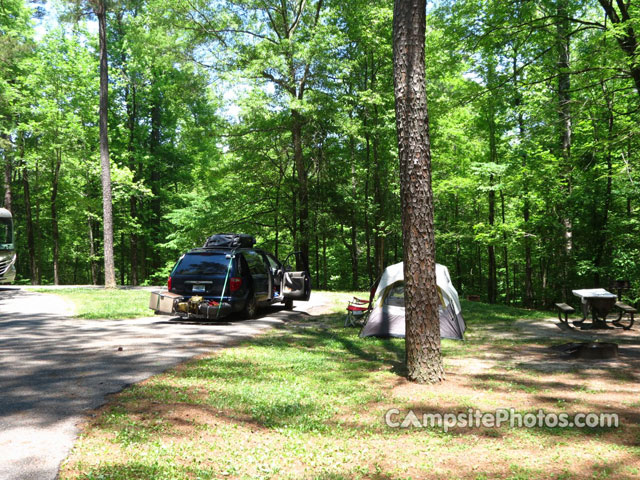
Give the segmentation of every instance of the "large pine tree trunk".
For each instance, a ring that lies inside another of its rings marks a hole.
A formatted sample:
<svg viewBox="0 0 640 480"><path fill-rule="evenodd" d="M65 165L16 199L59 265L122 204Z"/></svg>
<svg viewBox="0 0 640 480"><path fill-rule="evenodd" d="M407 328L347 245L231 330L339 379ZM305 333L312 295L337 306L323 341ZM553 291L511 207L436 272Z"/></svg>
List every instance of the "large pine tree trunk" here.
<svg viewBox="0 0 640 480"><path fill-rule="evenodd" d="M430 147L425 78L425 55L426 0L396 0L394 7L393 30L394 66L394 85L396 104L396 120L400 166L404 260L406 327L406 359L409 379L421 383L434 383L445 378L441 355L435 256L435 238L433 226L433 203L431 183Z"/></svg>
<svg viewBox="0 0 640 480"><path fill-rule="evenodd" d="M116 287L114 258L113 221L113 215L110 166L108 136L108 72L106 26L106 12L104 0L98 0L95 4L94 11L98 19L99 33L100 83L100 92L99 109L101 176L103 205L104 272L105 276L105 287L112 288Z"/></svg>

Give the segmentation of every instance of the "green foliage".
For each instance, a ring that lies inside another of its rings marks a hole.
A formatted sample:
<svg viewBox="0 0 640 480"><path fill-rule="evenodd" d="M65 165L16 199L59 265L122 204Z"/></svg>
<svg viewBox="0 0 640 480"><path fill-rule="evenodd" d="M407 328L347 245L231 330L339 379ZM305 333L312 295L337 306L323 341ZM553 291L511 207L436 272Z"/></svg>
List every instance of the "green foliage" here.
<svg viewBox="0 0 640 480"><path fill-rule="evenodd" d="M313 286L336 289L368 289L386 265L402 260L398 173L392 80L391 5L383 2L175 1L135 0L107 3L110 84L109 131L113 181L116 267L120 284L162 284L179 255L215 232L240 231L256 235L260 245L282 257L308 242ZM459 293L528 306L549 304L577 286L607 286L610 279L631 279L630 299L640 296L637 210L640 199L637 169L639 99L631 75L635 64L618 42L640 18L632 6L625 24L606 23L601 6L572 0L509 3L468 0L430 3L426 43L427 73L438 262L447 264ZM34 39L32 13L22 1L10 0L0 10L2 70L0 80L0 152L10 171L13 205L17 226L19 282L51 282L57 229L61 283L100 283L102 258L97 103L97 41L91 18L76 15L83 2L65 3L64 23ZM563 115L569 117L570 145L563 147ZM569 67L559 64L562 49L569 49ZM33 231L34 245L28 242L27 229Z"/></svg>

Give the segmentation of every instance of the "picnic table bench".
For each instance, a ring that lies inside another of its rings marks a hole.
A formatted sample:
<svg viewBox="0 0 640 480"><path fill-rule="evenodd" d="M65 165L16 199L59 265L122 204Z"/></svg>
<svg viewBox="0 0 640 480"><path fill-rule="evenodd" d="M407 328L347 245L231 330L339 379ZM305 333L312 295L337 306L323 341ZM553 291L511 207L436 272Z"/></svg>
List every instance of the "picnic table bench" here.
<svg viewBox="0 0 640 480"><path fill-rule="evenodd" d="M619 301L615 303L615 307L619 310L619 314L617 319L612 322L614 325L619 326L626 330L631 329L634 323L634 314L638 311L635 308ZM626 315L628 319L628 325L622 324L622 318Z"/></svg>
<svg viewBox="0 0 640 480"><path fill-rule="evenodd" d="M567 326L568 324L568 315L575 312L575 309L569 305L565 303L556 303L555 306L557 307L558 311L558 317L561 323L564 322ZM564 313L564 321L562 317Z"/></svg>
<svg viewBox="0 0 640 480"><path fill-rule="evenodd" d="M607 316L614 307L617 311L617 318L614 320L609 320L613 326L627 330L631 329L634 323L634 316L637 311L637 309L618 300L617 296L603 289L594 289L572 290L573 294L581 299L582 315L582 319L572 322L574 326L584 329L610 329L614 327L607 325ZM575 309L567 303L555 303L558 313L558 317L561 323L569 326L568 316L576 311ZM593 322L585 324L589 314L590 310Z"/></svg>

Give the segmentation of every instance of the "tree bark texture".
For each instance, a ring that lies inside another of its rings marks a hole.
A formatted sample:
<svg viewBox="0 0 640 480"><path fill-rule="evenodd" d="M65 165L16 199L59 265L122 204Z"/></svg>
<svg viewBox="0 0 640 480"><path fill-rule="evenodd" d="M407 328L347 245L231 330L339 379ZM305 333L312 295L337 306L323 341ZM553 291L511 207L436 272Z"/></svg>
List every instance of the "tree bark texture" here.
<svg viewBox="0 0 640 480"><path fill-rule="evenodd" d="M108 72L106 26L106 12L104 0L94 2L94 11L98 19L99 33L100 92L99 107L99 124L101 172L103 207L103 234L105 286L113 289L116 285L113 245L114 247L113 232L113 214L110 167L108 136Z"/></svg>
<svg viewBox="0 0 640 480"><path fill-rule="evenodd" d="M439 304L436 283L435 242L433 223L433 201L431 183L430 147L425 78L425 49L426 0L396 0L394 6L393 26L394 86L396 105L396 123L399 151L404 259L406 325L406 353L408 378L419 383L434 383L443 380L444 374L441 353L438 306Z"/></svg>

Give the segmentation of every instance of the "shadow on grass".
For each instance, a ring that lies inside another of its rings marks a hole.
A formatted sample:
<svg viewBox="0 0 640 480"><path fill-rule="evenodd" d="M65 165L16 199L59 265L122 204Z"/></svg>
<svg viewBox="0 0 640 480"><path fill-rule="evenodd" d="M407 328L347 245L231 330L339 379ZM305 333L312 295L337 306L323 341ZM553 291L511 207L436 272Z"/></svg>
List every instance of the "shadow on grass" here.
<svg viewBox="0 0 640 480"><path fill-rule="evenodd" d="M513 464L483 464L484 476L480 476L461 458L451 459L450 473L461 478L503 478L508 479L577 478L586 471L603 478L609 475L625 478L631 474L624 469L637 463L640 418L635 403L615 408L623 423L620 429L535 427L528 429L494 428L455 428L446 433L437 429L391 429L383 421L384 412L389 408L412 410L419 416L424 413L459 415L478 403L475 393L469 397L473 403L466 402L455 392L443 394L446 384L436 388L406 389L407 400L387 394L389 389L402 383L400 377L394 382L391 374L404 375L404 340L360 339L357 330L341 328L342 315L336 314L288 322L280 335L267 335L250 340L239 347L189 364L166 376L128 390L119 396L120 408L127 402L125 415L110 424L101 424L106 429L142 429L139 436L134 430L126 440L139 439L141 446L154 435L158 416L148 416L148 423L135 419L155 408L166 422L177 427L162 433L178 441L186 437L185 428L193 425L194 412L202 426L226 424L242 435L249 431L267 442L283 442L288 433L310 433L328 438L355 438L364 445L384 439L397 448L421 442L427 436L435 436L447 445L483 439L517 443L522 438L532 437L529 443L549 449L556 445L579 443L587 448L594 442L618 453L612 461L596 457L599 450L590 458L575 460L562 472L562 461L541 469L528 468L516 462L531 452L513 450ZM504 370L458 375L463 388L477 392L481 404L484 391L495 390L502 407L519 404L518 413L537 413L538 407L550 412L611 412L606 395L584 391L575 397L574 389L586 388L589 375L551 376L527 370L526 366L512 371ZM141 464L132 459L132 464L103 465L84 478L218 478L224 473L209 464L200 471ZM379 454L382 467L367 461L360 465L319 471L303 477L323 480L365 478L384 480L425 477L410 464L406 474L390 473L383 463L393 461L393 451L384 451ZM479 348L492 349L498 360L509 360L518 354L519 342L505 344L475 340L469 343L443 343L452 358L478 353ZM505 307L480 319L473 310L467 314L469 324L486 332L499 332L509 328L521 310ZM604 380L617 379L615 369L601 374ZM527 401L518 403L513 392L527 395ZM544 345L531 345L541 353L551 351ZM415 400L421 391L427 400ZM269 448L282 448L280 443Z"/></svg>
<svg viewBox="0 0 640 480"><path fill-rule="evenodd" d="M204 480L218 478L224 473L222 472L209 472L205 470L172 465L168 466L162 466L157 463L129 462L130 463L104 464L87 472L77 477L83 480L96 480L100 479L121 480L177 480L197 478Z"/></svg>
<svg viewBox="0 0 640 480"><path fill-rule="evenodd" d="M318 467L309 468L310 472L299 476L285 478L303 478L311 480L348 480L365 478L371 480L404 480L416 478L444 479L453 478L482 480L491 479L518 480L573 480L579 478L601 478L629 478L635 475L631 466L634 460L633 455L622 455L617 461L594 461L590 459L575 459L570 465L560 470L551 466L539 467L528 467L519 463L497 463L490 466L484 463L481 472L474 467L473 463L462 466L451 465L450 469L441 468L439 472L427 472L410 465L401 473L395 473L382 466L386 455L382 455L376 460L360 466L328 468L318 471ZM117 480L185 480L195 478L204 480L222 478L237 478L234 474L222 468L208 467L204 464L198 468L190 468L182 466L163 466L139 461L129 463L103 464L78 477L84 480L106 479ZM260 478L281 478L277 475L260 475ZM287 474L286 470L279 473Z"/></svg>

